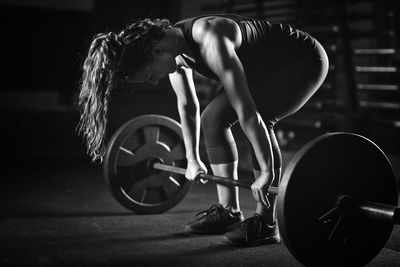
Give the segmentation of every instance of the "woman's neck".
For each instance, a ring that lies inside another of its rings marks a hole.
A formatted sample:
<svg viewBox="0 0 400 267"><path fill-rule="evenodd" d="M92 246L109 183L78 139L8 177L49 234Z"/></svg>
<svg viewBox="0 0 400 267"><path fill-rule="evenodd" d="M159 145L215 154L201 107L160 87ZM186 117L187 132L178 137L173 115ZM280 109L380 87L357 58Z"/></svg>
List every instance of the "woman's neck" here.
<svg viewBox="0 0 400 267"><path fill-rule="evenodd" d="M189 56L192 57L193 55L192 51L190 50L185 38L185 37L181 29L177 27L173 27L171 30L171 35L172 33L175 37L176 45L176 52L174 53L175 57L179 55L184 54Z"/></svg>

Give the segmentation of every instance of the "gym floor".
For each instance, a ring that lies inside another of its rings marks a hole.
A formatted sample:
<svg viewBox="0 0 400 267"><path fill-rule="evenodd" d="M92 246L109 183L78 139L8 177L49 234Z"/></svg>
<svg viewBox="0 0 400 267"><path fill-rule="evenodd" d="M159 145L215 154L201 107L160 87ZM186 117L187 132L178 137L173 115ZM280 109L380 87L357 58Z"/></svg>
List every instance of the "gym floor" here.
<svg viewBox="0 0 400 267"><path fill-rule="evenodd" d="M2 173L0 229L0 266L164 266L302 266L289 252L284 243L250 248L235 248L225 245L221 235L195 235L184 232L184 226L199 210L206 209L217 201L215 186L210 183L206 185L194 185L186 197L173 209L163 214L155 215L140 215L132 213L118 204L107 190L100 167L81 162L49 161L32 161L7 164ZM393 233L382 251L368 266L400 266L400 226L395 226ZM252 215L254 204L250 191L240 189L241 207L246 217ZM400 170L399 158L392 159L397 176ZM284 165L294 153L283 152Z"/></svg>

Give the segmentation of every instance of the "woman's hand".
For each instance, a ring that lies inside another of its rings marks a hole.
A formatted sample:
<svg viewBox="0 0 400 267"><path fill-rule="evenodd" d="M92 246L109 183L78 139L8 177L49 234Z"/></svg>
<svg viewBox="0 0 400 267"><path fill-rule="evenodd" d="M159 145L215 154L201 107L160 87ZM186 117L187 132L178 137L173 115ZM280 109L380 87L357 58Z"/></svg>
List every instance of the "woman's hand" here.
<svg viewBox="0 0 400 267"><path fill-rule="evenodd" d="M267 190L268 188L272 183L274 179L274 173L272 172L261 172L259 176L256 180L251 186L251 188L254 198L268 208L270 208L270 204L269 201L267 197Z"/></svg>
<svg viewBox="0 0 400 267"><path fill-rule="evenodd" d="M204 163L200 160L188 160L188 163L185 177L189 180L192 181L205 183L204 181L200 179L199 174L203 173L207 173L207 169Z"/></svg>

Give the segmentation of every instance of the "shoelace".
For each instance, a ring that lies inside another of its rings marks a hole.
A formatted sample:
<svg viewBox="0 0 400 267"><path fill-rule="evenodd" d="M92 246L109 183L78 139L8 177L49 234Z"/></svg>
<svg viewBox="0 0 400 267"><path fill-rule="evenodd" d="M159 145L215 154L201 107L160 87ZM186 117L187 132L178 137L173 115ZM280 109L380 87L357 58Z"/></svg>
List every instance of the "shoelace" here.
<svg viewBox="0 0 400 267"><path fill-rule="evenodd" d="M209 209L201 211L200 212L196 214L196 219L200 220L201 219L212 213L217 211L220 206L221 205L215 204L213 205L209 208Z"/></svg>

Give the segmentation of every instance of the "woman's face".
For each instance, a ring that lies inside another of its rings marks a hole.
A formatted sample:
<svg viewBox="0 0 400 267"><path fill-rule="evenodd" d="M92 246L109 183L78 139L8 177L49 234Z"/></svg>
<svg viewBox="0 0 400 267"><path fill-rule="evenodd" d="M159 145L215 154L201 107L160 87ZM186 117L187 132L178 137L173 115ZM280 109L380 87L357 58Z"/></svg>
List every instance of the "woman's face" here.
<svg viewBox="0 0 400 267"><path fill-rule="evenodd" d="M168 74L176 71L177 63L176 65L175 57L170 53L164 50L156 48L153 52L153 60L145 65L144 68L133 76L127 78L127 81L133 83L140 83L147 82L153 85L157 85L160 79L165 78Z"/></svg>

